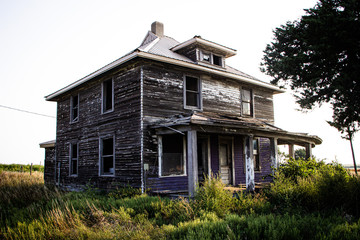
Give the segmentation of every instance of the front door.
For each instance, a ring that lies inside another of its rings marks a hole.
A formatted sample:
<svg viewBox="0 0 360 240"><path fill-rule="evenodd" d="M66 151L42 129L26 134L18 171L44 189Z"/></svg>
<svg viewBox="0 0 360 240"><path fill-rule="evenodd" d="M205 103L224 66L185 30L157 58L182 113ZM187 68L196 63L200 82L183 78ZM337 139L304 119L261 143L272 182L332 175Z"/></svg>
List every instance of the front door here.
<svg viewBox="0 0 360 240"><path fill-rule="evenodd" d="M220 175L221 179L224 184L231 184L232 182L232 140L226 139L220 139L219 144L219 153L220 171Z"/></svg>

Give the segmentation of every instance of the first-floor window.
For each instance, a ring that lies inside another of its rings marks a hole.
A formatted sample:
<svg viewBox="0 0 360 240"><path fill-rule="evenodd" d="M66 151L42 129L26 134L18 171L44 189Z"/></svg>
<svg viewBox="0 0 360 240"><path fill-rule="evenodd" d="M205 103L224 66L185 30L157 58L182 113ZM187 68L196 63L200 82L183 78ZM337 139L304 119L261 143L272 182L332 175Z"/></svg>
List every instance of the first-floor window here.
<svg viewBox="0 0 360 240"><path fill-rule="evenodd" d="M254 167L254 171L260 171L260 165L259 148L259 139L253 139L253 155Z"/></svg>
<svg viewBox="0 0 360 240"><path fill-rule="evenodd" d="M110 137L106 138L101 138L100 143L100 174L103 175L113 175L115 174L114 165L114 139L113 137Z"/></svg>
<svg viewBox="0 0 360 240"><path fill-rule="evenodd" d="M70 175L77 175L78 173L78 145L77 143L73 143L71 144L70 145Z"/></svg>
<svg viewBox="0 0 360 240"><path fill-rule="evenodd" d="M159 143L162 147L159 147L160 164L160 176L164 176L185 175L185 161L184 140L184 136L177 134L173 134L171 135L164 135L159 138Z"/></svg>

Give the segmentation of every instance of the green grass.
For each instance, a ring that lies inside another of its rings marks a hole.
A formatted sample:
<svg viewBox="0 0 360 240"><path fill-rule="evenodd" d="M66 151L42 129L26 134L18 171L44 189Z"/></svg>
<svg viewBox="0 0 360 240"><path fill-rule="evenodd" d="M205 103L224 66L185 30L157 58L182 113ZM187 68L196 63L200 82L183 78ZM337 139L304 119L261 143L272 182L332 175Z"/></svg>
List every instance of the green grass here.
<svg viewBox="0 0 360 240"><path fill-rule="evenodd" d="M26 165L20 164L0 164L0 172L5 171L22 172L30 172L31 166L30 164ZM32 171L35 171L44 172L44 166L40 165L33 165L32 167Z"/></svg>
<svg viewBox="0 0 360 240"><path fill-rule="evenodd" d="M359 206L357 199L359 179L345 174L339 166L305 162L288 163L281 168L272 186L268 191L254 194L243 193L233 197L231 192L225 191L220 179L207 179L198 190L195 198L191 200L185 199L172 200L155 196L141 195L138 189L126 188L103 194L92 189L82 192L63 192L44 186L42 173L38 172L34 174L4 171L0 173L0 239L360 239L360 222L356 210ZM347 194L348 199L341 198L341 194ZM285 172L294 171L287 177ZM293 179L293 174L299 175Z"/></svg>

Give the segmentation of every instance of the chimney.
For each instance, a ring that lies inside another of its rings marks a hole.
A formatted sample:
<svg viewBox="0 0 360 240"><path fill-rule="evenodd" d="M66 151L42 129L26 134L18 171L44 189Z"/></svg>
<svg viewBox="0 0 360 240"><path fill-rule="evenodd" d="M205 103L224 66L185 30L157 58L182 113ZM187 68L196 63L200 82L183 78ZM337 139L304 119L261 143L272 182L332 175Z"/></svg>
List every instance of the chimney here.
<svg viewBox="0 0 360 240"><path fill-rule="evenodd" d="M159 37L163 37L164 35L164 28L163 23L156 21L152 23L151 28L151 32L158 36Z"/></svg>

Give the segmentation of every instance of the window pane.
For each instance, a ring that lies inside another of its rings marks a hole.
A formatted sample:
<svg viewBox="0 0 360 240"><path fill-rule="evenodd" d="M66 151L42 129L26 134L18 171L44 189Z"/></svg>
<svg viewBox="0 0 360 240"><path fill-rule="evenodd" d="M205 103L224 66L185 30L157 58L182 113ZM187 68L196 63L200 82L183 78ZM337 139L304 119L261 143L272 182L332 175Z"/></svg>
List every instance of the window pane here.
<svg viewBox="0 0 360 240"><path fill-rule="evenodd" d="M103 87L103 110L106 111L111 110L112 108L113 90L113 86L111 78L110 80L105 81Z"/></svg>
<svg viewBox="0 0 360 240"><path fill-rule="evenodd" d="M251 115L251 112L250 103L244 102L242 104L242 113L245 115Z"/></svg>
<svg viewBox="0 0 360 240"><path fill-rule="evenodd" d="M198 79L196 78L190 77L186 77L186 90L194 91L198 92L199 90L199 86Z"/></svg>
<svg viewBox="0 0 360 240"><path fill-rule="evenodd" d="M220 66L222 66L222 58L220 56L214 55L213 56L213 64Z"/></svg>
<svg viewBox="0 0 360 240"><path fill-rule="evenodd" d="M253 141L253 147L254 153L256 151L257 153L258 149L258 141L259 140L255 139Z"/></svg>
<svg viewBox="0 0 360 240"><path fill-rule="evenodd" d="M77 151L78 153L77 148L77 144L72 144L72 158L77 158Z"/></svg>
<svg viewBox="0 0 360 240"><path fill-rule="evenodd" d="M186 95L186 105L189 106L193 106L197 107L199 106L198 101L198 95L197 93L187 92Z"/></svg>
<svg viewBox="0 0 360 240"><path fill-rule="evenodd" d="M203 53L203 61L211 62L210 61L210 55L208 54Z"/></svg>
<svg viewBox="0 0 360 240"><path fill-rule="evenodd" d="M104 157L106 155L113 155L113 138L108 138L110 139L103 139L103 153Z"/></svg>
<svg viewBox="0 0 360 240"><path fill-rule="evenodd" d="M162 173L162 176L176 175L180 175L184 174L184 170L183 147L183 138L181 135L175 134L173 135L166 135L162 137L163 146L162 165L161 163L162 169L161 168Z"/></svg>
<svg viewBox="0 0 360 240"><path fill-rule="evenodd" d="M242 93L243 93L242 96L242 100L248 102L252 101L251 100L251 92L248 90L243 90Z"/></svg>
<svg viewBox="0 0 360 240"><path fill-rule="evenodd" d="M114 172L113 160L113 156L108 156L110 157L103 157L103 173L106 174L113 174Z"/></svg>
<svg viewBox="0 0 360 240"><path fill-rule="evenodd" d="M76 159L72 159L71 164L71 174L77 174L77 160Z"/></svg>

